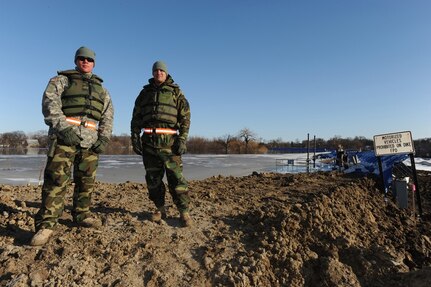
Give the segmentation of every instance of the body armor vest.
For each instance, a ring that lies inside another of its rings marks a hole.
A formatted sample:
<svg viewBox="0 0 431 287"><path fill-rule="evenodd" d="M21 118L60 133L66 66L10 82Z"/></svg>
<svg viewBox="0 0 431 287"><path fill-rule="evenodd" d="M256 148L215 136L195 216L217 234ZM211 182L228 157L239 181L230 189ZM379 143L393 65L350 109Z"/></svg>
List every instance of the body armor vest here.
<svg viewBox="0 0 431 287"><path fill-rule="evenodd" d="M68 117L75 116L83 116L85 115L97 121L100 121L104 105L104 90L101 84L104 81L96 75L92 75L91 78L87 78L82 74L75 70L64 71L58 72L59 75L63 75L68 77L69 83L68 88L65 89L61 97L63 113Z"/></svg>
<svg viewBox="0 0 431 287"><path fill-rule="evenodd" d="M160 87L155 87L152 85L148 85L144 86L144 94L143 101L141 107L142 122L147 125L152 126L157 126L159 122L165 123L172 127L177 124L178 109L177 111L177 98L179 93L179 89L177 85L173 84L168 84Z"/></svg>

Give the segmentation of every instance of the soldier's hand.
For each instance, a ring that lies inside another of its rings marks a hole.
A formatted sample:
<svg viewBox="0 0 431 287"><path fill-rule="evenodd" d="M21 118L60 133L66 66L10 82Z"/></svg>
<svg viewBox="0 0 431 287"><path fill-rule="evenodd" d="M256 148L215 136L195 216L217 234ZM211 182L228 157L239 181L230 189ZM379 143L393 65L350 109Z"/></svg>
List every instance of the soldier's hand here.
<svg viewBox="0 0 431 287"><path fill-rule="evenodd" d="M140 134L136 133L132 133L131 135L131 139L133 150L136 154L141 155L142 155L142 145L141 141Z"/></svg>
<svg viewBox="0 0 431 287"><path fill-rule="evenodd" d="M68 127L68 128L62 130L58 132L58 135L61 140L65 145L70 146L74 146L79 145L82 140L82 138L75 133L72 127Z"/></svg>
<svg viewBox="0 0 431 287"><path fill-rule="evenodd" d="M175 141L173 147L173 153L177 155L182 155L187 152L186 141L184 138L178 137Z"/></svg>
<svg viewBox="0 0 431 287"><path fill-rule="evenodd" d="M104 152L109 142L109 140L107 137L103 136L99 136L98 139L93 145L91 149L96 153L99 154Z"/></svg>

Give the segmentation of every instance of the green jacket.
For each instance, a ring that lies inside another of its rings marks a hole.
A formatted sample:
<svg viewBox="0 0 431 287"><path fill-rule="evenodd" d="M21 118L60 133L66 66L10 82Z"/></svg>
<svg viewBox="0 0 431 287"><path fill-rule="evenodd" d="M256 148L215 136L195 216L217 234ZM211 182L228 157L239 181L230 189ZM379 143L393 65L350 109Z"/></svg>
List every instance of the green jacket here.
<svg viewBox="0 0 431 287"><path fill-rule="evenodd" d="M178 136L186 140L188 136L190 125L190 118L191 116L189 104L178 85L174 81L169 74L167 80L159 86L156 85L153 78L149 79L149 84L145 85L136 99L133 111L131 123L131 133L140 134L143 128L169 128L178 130ZM146 134L143 134L142 139L144 144L154 147L164 147L172 145L174 136L168 135L159 135L155 136Z"/></svg>

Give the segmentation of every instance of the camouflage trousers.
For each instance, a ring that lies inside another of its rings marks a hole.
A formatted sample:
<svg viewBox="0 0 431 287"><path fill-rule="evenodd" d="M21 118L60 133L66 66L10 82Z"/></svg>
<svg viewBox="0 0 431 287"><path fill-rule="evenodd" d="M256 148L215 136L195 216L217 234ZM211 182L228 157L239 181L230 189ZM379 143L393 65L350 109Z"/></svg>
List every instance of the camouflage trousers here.
<svg viewBox="0 0 431 287"><path fill-rule="evenodd" d="M69 184L73 166L73 178L74 182L73 203L72 215L75 222L80 222L90 215L91 195L93 191L98 163L98 155L90 150L62 145L57 145L52 157L48 156L48 160L45 168L44 177L44 183L42 189L42 200L41 207L35 217L35 226L36 230L43 228L53 228L57 223L64 210L64 200L68 185Z"/></svg>
<svg viewBox="0 0 431 287"><path fill-rule="evenodd" d="M149 198L157 207L161 207L165 205L165 195L166 191L163 179L165 172L167 179L169 192L171 195L174 203L180 212L185 212L189 211L189 207L190 199L188 189L188 184L186 180L183 176L183 169L181 156L175 155L172 152L170 148L162 149L145 146L143 148L143 162L145 167L146 173L145 177L149 194Z"/></svg>

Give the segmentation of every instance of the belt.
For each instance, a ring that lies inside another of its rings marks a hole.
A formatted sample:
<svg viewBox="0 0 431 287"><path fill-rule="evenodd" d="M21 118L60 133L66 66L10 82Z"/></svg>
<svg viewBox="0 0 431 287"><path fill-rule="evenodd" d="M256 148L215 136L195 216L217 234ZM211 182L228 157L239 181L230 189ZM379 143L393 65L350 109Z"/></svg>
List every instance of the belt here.
<svg viewBox="0 0 431 287"><path fill-rule="evenodd" d="M81 119L72 117L66 117L66 121L71 124L77 126L83 126L83 127L97 131L97 122L89 121L82 121Z"/></svg>
<svg viewBox="0 0 431 287"><path fill-rule="evenodd" d="M177 130L173 129L165 128L144 128L143 131L144 133L149 134L170 134L172 135L177 134Z"/></svg>

